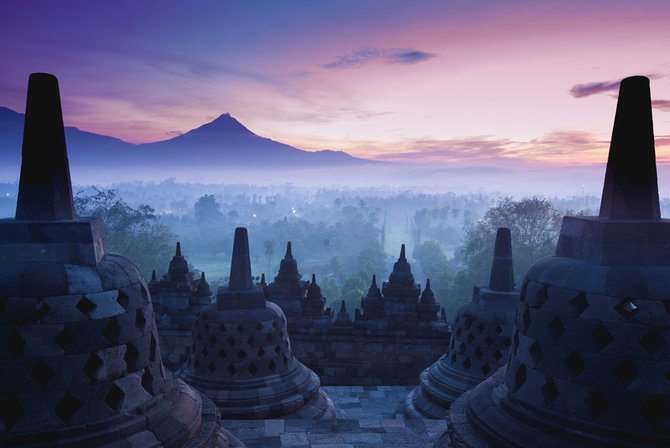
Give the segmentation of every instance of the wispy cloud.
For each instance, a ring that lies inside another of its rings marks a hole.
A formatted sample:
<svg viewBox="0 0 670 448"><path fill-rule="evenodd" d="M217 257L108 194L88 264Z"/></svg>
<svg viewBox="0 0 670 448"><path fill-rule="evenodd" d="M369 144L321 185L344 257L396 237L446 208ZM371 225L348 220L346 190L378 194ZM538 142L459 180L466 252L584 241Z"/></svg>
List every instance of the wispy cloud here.
<svg viewBox="0 0 670 448"><path fill-rule="evenodd" d="M375 48L371 47L358 49L346 54L338 56L334 61L324 64L323 67L329 69L337 69L350 68L365 65L374 62L409 65L425 61L437 56L435 54L419 50L402 48L389 49Z"/></svg>
<svg viewBox="0 0 670 448"><path fill-rule="evenodd" d="M602 93L614 91L618 91L620 82L620 80L614 81L594 82L574 85L569 91L572 96L576 98L580 98Z"/></svg>
<svg viewBox="0 0 670 448"><path fill-rule="evenodd" d="M653 107L662 111L670 112L670 100L660 99L656 100L652 100L652 107Z"/></svg>
<svg viewBox="0 0 670 448"><path fill-rule="evenodd" d="M569 93L576 98L582 98L597 94L612 92L618 91L621 80L607 80L609 81L604 81L585 83L577 84L570 88ZM664 77L664 74L654 73L643 75L652 80Z"/></svg>

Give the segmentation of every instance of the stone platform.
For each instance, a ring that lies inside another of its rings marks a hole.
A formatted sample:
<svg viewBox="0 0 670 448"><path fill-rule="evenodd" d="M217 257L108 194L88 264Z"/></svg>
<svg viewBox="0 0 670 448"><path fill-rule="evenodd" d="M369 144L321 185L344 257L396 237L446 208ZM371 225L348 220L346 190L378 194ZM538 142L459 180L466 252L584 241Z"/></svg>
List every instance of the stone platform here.
<svg viewBox="0 0 670 448"><path fill-rule="evenodd" d="M239 439L249 448L379 448L383 447L432 448L437 446L437 441L446 429L446 420L403 419L404 399L414 386L323 386L323 389L333 401L337 409L338 418L336 423L312 420L285 419L251 420L223 420L222 425Z"/></svg>

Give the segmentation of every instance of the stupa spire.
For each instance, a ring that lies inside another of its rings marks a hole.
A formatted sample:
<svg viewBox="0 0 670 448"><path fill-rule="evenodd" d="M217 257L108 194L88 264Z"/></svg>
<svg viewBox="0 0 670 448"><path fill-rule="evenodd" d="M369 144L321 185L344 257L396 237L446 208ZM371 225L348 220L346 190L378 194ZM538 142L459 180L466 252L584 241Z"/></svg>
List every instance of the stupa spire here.
<svg viewBox="0 0 670 448"><path fill-rule="evenodd" d="M181 247L180 242L177 242L176 244L176 248L175 257L181 257L182 255Z"/></svg>
<svg viewBox="0 0 670 448"><path fill-rule="evenodd" d="M235 291L240 291L249 289L253 286L252 282L250 256L249 249L247 228L242 227L237 227L235 231L229 283L229 289Z"/></svg>
<svg viewBox="0 0 670 448"><path fill-rule="evenodd" d="M59 91L58 82L54 75L43 73L32 73L29 78L24 129L21 170L16 212L16 220L75 220L72 190Z"/></svg>
<svg viewBox="0 0 670 448"><path fill-rule="evenodd" d="M292 250L291 241L288 241L285 255L285 258L289 259L293 258L292 255Z"/></svg>
<svg viewBox="0 0 670 448"><path fill-rule="evenodd" d="M644 219L660 220L660 212L657 177L649 79L643 76L631 76L621 82L601 202L600 217L608 219L629 219L633 220Z"/></svg>
<svg viewBox="0 0 670 448"><path fill-rule="evenodd" d="M399 260L406 261L405 248L405 244L402 244L401 246L401 250L399 258Z"/></svg>
<svg viewBox="0 0 670 448"><path fill-rule="evenodd" d="M497 230L493 258L489 285L489 289L497 291L512 291L514 288L514 279L512 257L511 233L509 228L498 228Z"/></svg>

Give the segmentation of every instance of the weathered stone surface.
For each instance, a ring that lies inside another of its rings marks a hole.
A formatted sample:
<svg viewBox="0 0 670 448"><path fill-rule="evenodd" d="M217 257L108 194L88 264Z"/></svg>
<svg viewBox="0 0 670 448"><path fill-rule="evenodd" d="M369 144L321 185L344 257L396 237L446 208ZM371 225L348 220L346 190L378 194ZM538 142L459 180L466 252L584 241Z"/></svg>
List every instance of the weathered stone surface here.
<svg viewBox="0 0 670 448"><path fill-rule="evenodd" d="M458 447L500 446L603 447L610 446L657 447L670 445L670 305L670 257L666 248L670 231L669 220L660 220L654 156L650 98L647 78L633 77L622 81L604 189L600 217L565 217L556 256L539 261L529 270L522 290L509 362L506 368L459 399L449 414L451 442Z"/></svg>
<svg viewBox="0 0 670 448"><path fill-rule="evenodd" d="M125 439L146 440L146 431L154 433L161 447L221 447L230 446L215 423L219 416L209 411L203 412L202 399L193 400L194 392L182 392L186 386L171 377L161 364L151 300L137 267L122 256L104 253L104 234L99 220L75 219L71 209L72 201L56 80L52 75L31 75L24 141L24 153L16 220L3 220L0 224L0 392L0 446L112 446L127 443ZM155 427L170 427L169 433L159 434Z"/></svg>
<svg viewBox="0 0 670 448"><path fill-rule="evenodd" d="M265 300L262 288L252 284L247 232L245 228L237 228L235 234L235 241L231 266L231 279L228 287L221 287L217 295L217 303L204 307L198 314L194 323L192 345L187 363L180 371L181 377L213 400L226 418L269 418L286 415L305 418L317 418L330 419L335 417L332 402L322 393L318 376L298 361L293 355L288 336L286 317L278 306Z"/></svg>
<svg viewBox="0 0 670 448"><path fill-rule="evenodd" d="M511 238L509 228L500 228L497 232L490 278L489 288L475 288L471 303L465 305L458 311L454 322L449 349L439 360L421 373L419 386L407 396L405 412L410 417L445 418L452 402L462 394L487 378L502 366L508 360L516 307L519 299L519 291L514 289ZM526 289L534 299L539 300L542 294L546 295L546 290L531 288Z"/></svg>

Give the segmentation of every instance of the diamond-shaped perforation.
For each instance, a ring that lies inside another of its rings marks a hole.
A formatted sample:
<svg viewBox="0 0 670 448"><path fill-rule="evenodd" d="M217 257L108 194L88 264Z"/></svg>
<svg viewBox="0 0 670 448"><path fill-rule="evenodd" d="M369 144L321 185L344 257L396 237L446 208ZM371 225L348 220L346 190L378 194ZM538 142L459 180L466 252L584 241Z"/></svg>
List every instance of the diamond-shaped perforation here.
<svg viewBox="0 0 670 448"><path fill-rule="evenodd" d="M141 380L141 384L144 389L152 395L154 395L155 394L153 386L153 376L150 370L147 366L144 370Z"/></svg>
<svg viewBox="0 0 670 448"><path fill-rule="evenodd" d="M276 345L274 350L277 355L281 352L281 348L280 345Z"/></svg>
<svg viewBox="0 0 670 448"><path fill-rule="evenodd" d="M650 395L640 409L640 413L651 427L655 430L659 427L659 425L667 422L670 418L670 398L666 395Z"/></svg>
<svg viewBox="0 0 670 448"><path fill-rule="evenodd" d="M157 344L155 336L152 334L150 342L149 356L149 360L153 362L154 361L156 360L157 356Z"/></svg>
<svg viewBox="0 0 670 448"><path fill-rule="evenodd" d="M565 328L561 319L556 315L551 321L548 326L549 332L554 343L565 333Z"/></svg>
<svg viewBox="0 0 670 448"><path fill-rule="evenodd" d="M276 371L277 365L274 360L270 360L269 364L268 362L268 367L270 370L270 371L274 373Z"/></svg>
<svg viewBox="0 0 670 448"><path fill-rule="evenodd" d="M469 333L466 338L467 342L471 343L473 342L475 338L473 334L474 333Z"/></svg>
<svg viewBox="0 0 670 448"><path fill-rule="evenodd" d="M4 422L5 431L10 431L15 426L25 413L25 411L20 402L16 396L10 396L0 400L0 421Z"/></svg>
<svg viewBox="0 0 670 448"><path fill-rule="evenodd" d="M450 358L451 363L452 365L456 362L457 358L456 354L454 353L453 352Z"/></svg>
<svg viewBox="0 0 670 448"><path fill-rule="evenodd" d="M76 397L72 394L70 392L66 392L62 399L59 401L54 410L57 416L63 421L67 423L73 418L82 406L83 403Z"/></svg>
<svg viewBox="0 0 670 448"><path fill-rule="evenodd" d="M263 326L260 322L258 323L257 323L256 327L256 331L259 332L263 330Z"/></svg>
<svg viewBox="0 0 670 448"><path fill-rule="evenodd" d="M600 350L602 350L612 343L614 339L612 335L602 323L598 323L598 324L591 334L593 340L596 344Z"/></svg>
<svg viewBox="0 0 670 448"><path fill-rule="evenodd" d="M498 325L494 328L494 332L498 335L499 335L504 331L502 327Z"/></svg>
<svg viewBox="0 0 670 448"><path fill-rule="evenodd" d="M463 367L465 370L469 370L472 366L472 364L469 358L466 358L463 363Z"/></svg>
<svg viewBox="0 0 670 448"><path fill-rule="evenodd" d="M241 324L237 326L237 330L239 333L243 333L245 329L244 325Z"/></svg>
<svg viewBox="0 0 670 448"><path fill-rule="evenodd" d="M138 371L137 364L139 357L139 352L133 343L127 343L126 346L126 351L124 355L124 359L126 363L128 372L133 372Z"/></svg>
<svg viewBox="0 0 670 448"><path fill-rule="evenodd" d="M591 412L592 418L597 419L601 417L609 408L609 404L606 399L604 395L598 390L594 390L588 394L585 403L590 412Z"/></svg>
<svg viewBox="0 0 670 448"><path fill-rule="evenodd" d="M208 370L210 374L213 374L216 370L216 364L214 362L210 362L208 366Z"/></svg>
<svg viewBox="0 0 670 448"><path fill-rule="evenodd" d="M478 357L476 358L481 359L483 355L483 352L481 348L479 347L478 347L474 350L474 354Z"/></svg>
<svg viewBox="0 0 670 448"><path fill-rule="evenodd" d="M458 328L456 331L456 336L457 338L461 337L463 330L462 328Z"/></svg>
<svg viewBox="0 0 670 448"><path fill-rule="evenodd" d="M587 298L585 293L582 292L577 295L568 301L571 310L577 317L581 315L589 306Z"/></svg>
<svg viewBox="0 0 670 448"><path fill-rule="evenodd" d="M39 384L43 390L48 384L48 383L53 377L55 373L53 369L42 359L40 359L33 369L31 373L32 378Z"/></svg>
<svg viewBox="0 0 670 448"><path fill-rule="evenodd" d="M25 340L15 328L10 333L5 339L5 343L11 354L16 357L22 356L24 351Z"/></svg>
<svg viewBox="0 0 670 448"><path fill-rule="evenodd" d="M204 357L207 357L209 353L208 349L206 348L208 347L203 347L200 352Z"/></svg>
<svg viewBox="0 0 670 448"><path fill-rule="evenodd" d="M116 299L118 304L122 307L127 310L130 300L127 294L122 291L118 291L117 299Z"/></svg>
<svg viewBox="0 0 670 448"><path fill-rule="evenodd" d="M496 361L500 361L503 355L502 354L499 350L496 350L492 352L492 356L494 357Z"/></svg>
<svg viewBox="0 0 670 448"><path fill-rule="evenodd" d="M218 339L213 335L211 335L209 339L209 341L210 345L214 346L218 343Z"/></svg>
<svg viewBox="0 0 670 448"><path fill-rule="evenodd" d="M513 389L514 391L518 391L525 383L527 379L526 365L521 364L518 368L514 375L514 382Z"/></svg>
<svg viewBox="0 0 670 448"><path fill-rule="evenodd" d="M525 332L530 326L532 322L531 318L530 309L526 306L521 316L521 320L523 327L522 327Z"/></svg>
<svg viewBox="0 0 670 448"><path fill-rule="evenodd" d="M246 359L247 358L247 354L244 350L240 349L237 354L238 358L242 361Z"/></svg>
<svg viewBox="0 0 670 448"><path fill-rule="evenodd" d="M541 362L543 357L543 353L540 344L534 341L528 348L528 352L532 361L534 366L538 366L540 362Z"/></svg>
<svg viewBox="0 0 670 448"><path fill-rule="evenodd" d="M481 366L481 370L484 375L487 376L491 371L492 370L489 364L485 363Z"/></svg>
<svg viewBox="0 0 670 448"><path fill-rule="evenodd" d="M254 337L252 336L251 336L247 339L247 343L249 346L253 346L254 345L256 341Z"/></svg>
<svg viewBox="0 0 670 448"><path fill-rule="evenodd" d="M222 359L226 357L226 353L225 350L221 349L217 352L218 357Z"/></svg>
<svg viewBox="0 0 670 448"><path fill-rule="evenodd" d="M231 363L230 362L228 366L226 369L228 372L230 376L234 376L237 373L238 369Z"/></svg>
<svg viewBox="0 0 670 448"><path fill-rule="evenodd" d="M614 309L623 317L627 319L632 318L636 314L639 309L637 305L633 300L627 299L622 299L619 303Z"/></svg>
<svg viewBox="0 0 670 448"><path fill-rule="evenodd" d="M502 344L504 348L509 348L511 345L511 339L508 337L504 337L502 340Z"/></svg>
<svg viewBox="0 0 670 448"><path fill-rule="evenodd" d="M273 343L274 341L274 337L273 333L269 333L266 338L267 342L269 343Z"/></svg>
<svg viewBox="0 0 670 448"><path fill-rule="evenodd" d="M564 363L568 370L571 374L573 378L577 377L586 367L583 361L577 352L571 352L564 361Z"/></svg>
<svg viewBox="0 0 670 448"><path fill-rule="evenodd" d="M117 321L116 317L110 317L102 333L105 338L114 344L118 344L119 341L119 337L121 333L121 328Z"/></svg>
<svg viewBox="0 0 670 448"><path fill-rule="evenodd" d="M547 406L551 404L558 397L559 393L558 389L553 379L554 378L549 378L542 387L541 391L543 398L544 405Z"/></svg>
<svg viewBox="0 0 670 448"><path fill-rule="evenodd" d="M102 360L96 353L92 353L88 358L83 368L84 371L92 382L96 382L98 378L98 374L99 370L103 364Z"/></svg>
<svg viewBox="0 0 670 448"><path fill-rule="evenodd" d="M653 356L662 348L665 343L665 339L661 336L659 332L654 329L650 329L639 341L640 346L650 355Z"/></svg>
<svg viewBox="0 0 670 448"><path fill-rule="evenodd" d="M86 297L85 296L80 299L76 305L76 308L81 312L88 317L90 317L90 313L98 306L96 304Z"/></svg>
<svg viewBox="0 0 670 448"><path fill-rule="evenodd" d="M123 404L125 394L122 389L117 386L116 384L112 384L104 400L107 405L111 408L116 411L120 410Z"/></svg>
<svg viewBox="0 0 670 448"><path fill-rule="evenodd" d="M249 363L251 364L247 367L247 371L252 375L254 375L256 374L258 370L257 366L253 363Z"/></svg>
<svg viewBox="0 0 670 448"><path fill-rule="evenodd" d="M548 287L546 284L537 290L536 295L536 308L541 308L543 304L547 301L548 297Z"/></svg>
<svg viewBox="0 0 670 448"><path fill-rule="evenodd" d="M230 346L234 346L237 342L237 341L234 337L230 336L226 341Z"/></svg>
<svg viewBox="0 0 670 448"><path fill-rule="evenodd" d="M226 326L224 324L220 324L218 327L218 328L221 333L225 333L227 330Z"/></svg>
<svg viewBox="0 0 670 448"><path fill-rule="evenodd" d="M484 340L485 344L490 347L493 343L494 341L492 337L491 336L487 336Z"/></svg>
<svg viewBox="0 0 670 448"><path fill-rule="evenodd" d="M36 309L37 319L41 321L51 310L50 306L46 303L46 302L42 301L36 306ZM1 310L0 313L2 312Z"/></svg>
<svg viewBox="0 0 670 448"><path fill-rule="evenodd" d="M259 358L262 358L266 353L266 351L262 347L258 350L257 354Z"/></svg>
<svg viewBox="0 0 670 448"><path fill-rule="evenodd" d="M479 323L477 326L477 330L481 333L485 328L484 324L483 323Z"/></svg>
<svg viewBox="0 0 670 448"><path fill-rule="evenodd" d="M618 379L620 380L624 387L628 387L639 375L639 373L633 364L629 360L625 360L616 365L613 372Z"/></svg>
<svg viewBox="0 0 670 448"><path fill-rule="evenodd" d="M465 347L464 343L460 343L458 347L458 353L460 354L465 353Z"/></svg>
<svg viewBox="0 0 670 448"><path fill-rule="evenodd" d="M135 324L138 329L144 332L144 331L146 324L146 317L144 313L143 309L137 309L136 311L136 315Z"/></svg>

